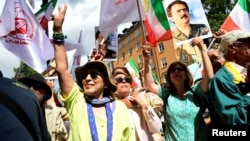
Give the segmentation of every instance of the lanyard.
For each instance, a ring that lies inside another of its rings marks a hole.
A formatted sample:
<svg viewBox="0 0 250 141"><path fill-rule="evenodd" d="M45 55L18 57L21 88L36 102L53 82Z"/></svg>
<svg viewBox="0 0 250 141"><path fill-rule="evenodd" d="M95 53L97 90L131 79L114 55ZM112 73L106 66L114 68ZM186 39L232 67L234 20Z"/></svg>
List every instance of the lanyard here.
<svg viewBox="0 0 250 141"><path fill-rule="evenodd" d="M92 105L88 103L87 104L88 118L90 130L91 132L92 141L99 141L98 136L96 125L95 119L92 107ZM108 123L107 130L107 141L111 141L112 140L113 126L113 119L112 112L110 107L110 103L108 102L106 103L105 104L106 113L107 119L107 125Z"/></svg>

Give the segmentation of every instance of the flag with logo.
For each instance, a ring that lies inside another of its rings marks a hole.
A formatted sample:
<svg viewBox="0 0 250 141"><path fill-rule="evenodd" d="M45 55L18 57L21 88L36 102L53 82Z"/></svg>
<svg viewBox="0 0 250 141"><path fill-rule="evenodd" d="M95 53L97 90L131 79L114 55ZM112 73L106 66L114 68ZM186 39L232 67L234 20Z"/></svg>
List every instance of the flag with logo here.
<svg viewBox="0 0 250 141"><path fill-rule="evenodd" d="M242 30L250 32L250 1L248 0L239 0L233 9L230 13L228 17L226 19L221 27L221 29L223 29L227 31L238 30Z"/></svg>
<svg viewBox="0 0 250 141"><path fill-rule="evenodd" d="M11 32L4 36L0 40L0 45L8 50L18 57L22 61L38 72L41 73L47 66L46 62L54 56L54 50L52 45L49 39L37 21L34 15L24 0L6 0L4 8L5 9L2 13L1 17L8 17L8 24L6 23L1 27L2 29L7 28L14 23L15 27ZM7 21L2 21L5 22Z"/></svg>
<svg viewBox="0 0 250 141"><path fill-rule="evenodd" d="M144 17L143 7L141 1L142 0L115 0L109 1L111 0L102 0L101 3L100 15L99 24L99 29L103 35L106 40L105 36L106 37L112 32L116 31L117 27L119 24L131 22L136 21L140 21L140 19L138 7L140 8L142 20ZM106 32L110 32L110 33L106 33ZM137 2L138 1L138 5Z"/></svg>
<svg viewBox="0 0 250 141"><path fill-rule="evenodd" d="M50 1L43 6L42 7L42 8L35 13L35 15L37 19L40 23L44 30L45 29L48 27L48 23L50 19L52 13L57 2L57 0L52 0Z"/></svg>
<svg viewBox="0 0 250 141"><path fill-rule="evenodd" d="M131 75L133 80L132 82L132 86L135 88L136 87L140 87L141 85L141 83L139 71L139 67L138 65L133 58L128 59L130 60L125 64L126 69L127 68Z"/></svg>
<svg viewBox="0 0 250 141"><path fill-rule="evenodd" d="M15 12L13 12L8 8L12 8L10 9L14 10L14 4L16 3L12 2L7 2L6 0L5 4L4 8L3 6L2 14L0 18L0 37L1 37L10 33L10 32L15 30L15 22L11 22L14 20L9 17L15 17Z"/></svg>
<svg viewBox="0 0 250 141"><path fill-rule="evenodd" d="M168 40L172 38L172 34L171 32L170 25L169 25L166 13L164 9L163 1L161 0L144 0L145 19L144 23L146 30L147 33L146 38L149 43L153 46L156 46L156 43L159 42Z"/></svg>

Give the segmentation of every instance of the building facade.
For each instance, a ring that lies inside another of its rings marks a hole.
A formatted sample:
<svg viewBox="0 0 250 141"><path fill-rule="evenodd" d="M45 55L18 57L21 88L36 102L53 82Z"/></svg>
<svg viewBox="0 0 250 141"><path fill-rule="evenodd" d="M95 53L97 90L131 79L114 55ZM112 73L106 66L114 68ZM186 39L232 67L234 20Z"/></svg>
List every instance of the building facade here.
<svg viewBox="0 0 250 141"><path fill-rule="evenodd" d="M190 47L189 43L188 45L176 46L173 41L172 39L167 41L157 43L157 47L152 47L152 54L150 58L150 64L151 70L153 71L157 78L160 84L162 84L166 82L166 75L169 64L175 61L181 61L185 63L187 65L189 65L193 63L199 63L200 65L201 60L201 56L199 51L197 47ZM123 29L123 34L119 34L118 37L118 60L113 62L111 62L107 65L109 65L111 69L116 67L119 66L123 66L127 63L130 58L133 58L138 65L141 70L143 70L143 63L142 46L145 41L142 26L140 22L133 22L131 27ZM142 81L141 79L142 83L143 85L143 79Z"/></svg>

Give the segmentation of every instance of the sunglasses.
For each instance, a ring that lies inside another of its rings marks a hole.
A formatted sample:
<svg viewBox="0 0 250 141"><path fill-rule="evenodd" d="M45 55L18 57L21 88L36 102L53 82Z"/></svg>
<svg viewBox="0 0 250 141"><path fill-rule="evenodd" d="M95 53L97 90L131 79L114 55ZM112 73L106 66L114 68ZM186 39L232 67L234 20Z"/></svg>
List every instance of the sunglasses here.
<svg viewBox="0 0 250 141"><path fill-rule="evenodd" d="M87 76L90 75L92 79L96 79L98 76L102 76L101 75L99 72L95 71L92 71L88 72L84 72L82 75L82 79L86 79Z"/></svg>
<svg viewBox="0 0 250 141"><path fill-rule="evenodd" d="M118 84L121 83L123 83L125 81L127 83L131 83L132 79L130 77L126 77L122 78L123 77L119 77L115 79Z"/></svg>
<svg viewBox="0 0 250 141"><path fill-rule="evenodd" d="M177 71L179 72L184 71L184 69L179 67L173 69L169 72L173 73Z"/></svg>

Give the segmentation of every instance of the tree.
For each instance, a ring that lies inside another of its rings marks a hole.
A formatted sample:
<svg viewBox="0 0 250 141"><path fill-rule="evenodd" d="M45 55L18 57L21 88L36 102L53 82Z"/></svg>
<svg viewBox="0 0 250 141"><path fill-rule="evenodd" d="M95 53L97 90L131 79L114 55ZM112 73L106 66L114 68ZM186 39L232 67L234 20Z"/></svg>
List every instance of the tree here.
<svg viewBox="0 0 250 141"><path fill-rule="evenodd" d="M16 80L23 77L28 77L36 72L36 71L27 65L23 62L20 62L20 66L18 68L14 68L15 76L14 80L15 79Z"/></svg>
<svg viewBox="0 0 250 141"><path fill-rule="evenodd" d="M237 2L237 0L201 0L203 7L206 13L207 18L212 32L218 31L220 28L220 27L228 16L233 8Z"/></svg>

